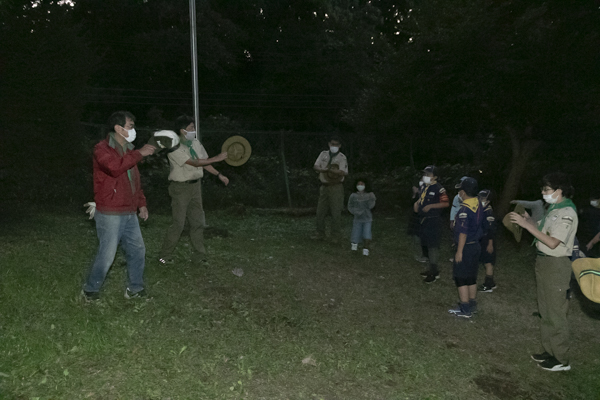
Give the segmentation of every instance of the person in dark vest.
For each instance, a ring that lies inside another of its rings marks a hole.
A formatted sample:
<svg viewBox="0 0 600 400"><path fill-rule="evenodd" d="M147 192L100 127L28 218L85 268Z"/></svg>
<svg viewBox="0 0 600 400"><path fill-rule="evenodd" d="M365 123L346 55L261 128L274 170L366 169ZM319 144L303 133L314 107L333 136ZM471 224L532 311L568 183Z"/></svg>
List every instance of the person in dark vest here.
<svg viewBox="0 0 600 400"><path fill-rule="evenodd" d="M439 270L438 266L443 225L441 214L443 209L449 207L449 200L446 192L444 188L438 181L438 171L437 167L430 165L423 170L423 175L422 179L425 185L418 199L414 204L414 211L418 214L420 222L419 235L423 252L429 259L429 269L420 274L425 277L424 283L432 283L439 279Z"/></svg>
<svg viewBox="0 0 600 400"><path fill-rule="evenodd" d="M467 177L456 186L461 201L461 205L455 219L454 238L456 249L453 265L453 277L458 290L459 302L458 307L450 309L449 313L462 318L470 318L477 310L476 296L477 292L477 277L479 266L479 260L481 252L480 241L484 233L484 211L478 197L478 182L473 178Z"/></svg>

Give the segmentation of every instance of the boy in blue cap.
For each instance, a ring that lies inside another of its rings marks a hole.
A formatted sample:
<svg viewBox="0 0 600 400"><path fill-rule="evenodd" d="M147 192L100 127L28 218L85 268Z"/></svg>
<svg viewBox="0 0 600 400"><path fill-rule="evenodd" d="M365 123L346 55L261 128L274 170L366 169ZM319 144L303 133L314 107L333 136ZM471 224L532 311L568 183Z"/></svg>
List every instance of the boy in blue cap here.
<svg viewBox="0 0 600 400"><path fill-rule="evenodd" d="M439 279L438 260L439 262L439 249L441 241L442 231L442 222L441 215L443 208L449 207L449 201L448 196L443 186L437 182L438 176L437 167L432 165L426 167L423 171L423 181L425 185L418 200L414 204L414 211L419 214L420 222L420 233L421 245L426 249L429 260L429 270L420 274L425 277L424 283L432 283Z"/></svg>
<svg viewBox="0 0 600 400"><path fill-rule="evenodd" d="M483 235L484 211L477 196L478 192L478 182L473 178L468 177L455 186L461 199L461 206L457 214L454 231L454 240L457 248L453 265L453 275L458 291L460 302L457 308L449 309L449 313L462 318L471 318L476 309L477 277L481 249L479 241Z"/></svg>

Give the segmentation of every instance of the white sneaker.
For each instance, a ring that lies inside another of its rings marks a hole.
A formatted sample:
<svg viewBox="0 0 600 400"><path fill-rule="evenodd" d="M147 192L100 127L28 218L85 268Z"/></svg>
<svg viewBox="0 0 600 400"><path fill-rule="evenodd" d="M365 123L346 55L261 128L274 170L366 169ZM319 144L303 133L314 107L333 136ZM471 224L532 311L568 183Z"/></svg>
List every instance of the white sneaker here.
<svg viewBox="0 0 600 400"><path fill-rule="evenodd" d="M357 251L358 248L358 244L356 243L351 243L351 250L353 251Z"/></svg>
<svg viewBox="0 0 600 400"><path fill-rule="evenodd" d="M364 256L368 256L369 254L369 249L363 249L362 255L363 254Z"/></svg>

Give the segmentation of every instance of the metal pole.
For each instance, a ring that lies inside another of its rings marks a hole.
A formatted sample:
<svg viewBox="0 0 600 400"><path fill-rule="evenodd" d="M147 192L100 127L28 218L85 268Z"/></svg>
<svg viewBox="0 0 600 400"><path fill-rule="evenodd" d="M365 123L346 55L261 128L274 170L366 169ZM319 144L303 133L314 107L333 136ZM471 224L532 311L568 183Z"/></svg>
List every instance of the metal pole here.
<svg viewBox="0 0 600 400"><path fill-rule="evenodd" d="M189 0L190 24L191 52L192 69L191 67L193 86L194 114L194 118L196 126L197 137L201 142L201 133L198 127L199 120L198 87L198 74L197 51L196 22L196 15L195 0Z"/></svg>
<svg viewBox="0 0 600 400"><path fill-rule="evenodd" d="M292 208L292 203L290 189L288 177L287 167L285 158L284 149L284 134L282 131L280 135L281 141L281 156L284 174L285 184L286 186L288 202L289 208Z"/></svg>

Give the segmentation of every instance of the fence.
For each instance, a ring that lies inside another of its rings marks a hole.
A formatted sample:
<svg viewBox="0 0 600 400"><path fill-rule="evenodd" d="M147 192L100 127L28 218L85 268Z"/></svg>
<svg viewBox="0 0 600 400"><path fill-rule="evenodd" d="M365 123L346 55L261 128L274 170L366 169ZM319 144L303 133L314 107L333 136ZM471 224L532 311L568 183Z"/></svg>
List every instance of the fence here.
<svg viewBox="0 0 600 400"><path fill-rule="evenodd" d="M308 206L306 193L316 189L319 184L312 167L319 153L326 148L329 133L324 132L263 131L241 130L231 130L200 130L201 140L209 155L215 155L221 152L221 147L227 138L234 135L240 135L247 139L252 147L252 156L246 164L240 167L231 167L222 162L217 168L244 181L245 193L269 197L273 201L264 201L259 204L280 206L284 204L279 193L284 193L284 200L288 207ZM108 132L108 128L104 125L81 122L91 141L101 140ZM136 126L137 136L137 143L145 143L158 128ZM158 161L149 161L146 169L168 169L159 157ZM243 193L236 196L237 202L246 203Z"/></svg>

